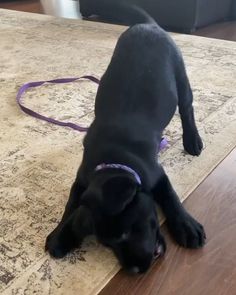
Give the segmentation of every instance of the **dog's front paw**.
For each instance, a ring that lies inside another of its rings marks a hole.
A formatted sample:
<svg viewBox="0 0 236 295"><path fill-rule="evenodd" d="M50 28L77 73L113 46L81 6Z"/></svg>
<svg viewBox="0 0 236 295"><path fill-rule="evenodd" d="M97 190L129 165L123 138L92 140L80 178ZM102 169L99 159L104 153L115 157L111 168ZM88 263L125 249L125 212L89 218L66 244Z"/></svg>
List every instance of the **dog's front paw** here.
<svg viewBox="0 0 236 295"><path fill-rule="evenodd" d="M203 226L187 213L183 214L185 215L179 216L174 220L170 221L172 222L168 224L171 232L174 238L178 244L184 247L189 248L199 248L204 246L206 238L205 232Z"/></svg>
<svg viewBox="0 0 236 295"><path fill-rule="evenodd" d="M61 231L56 228L55 230L50 233L46 239L45 247L45 251L48 251L51 256L55 258L62 258L73 248L75 243L74 243L73 239Z"/></svg>
<svg viewBox="0 0 236 295"><path fill-rule="evenodd" d="M186 133L183 136L183 143L185 151L191 155L195 156L199 156L200 155L203 148L203 143L201 138L197 131L196 132L192 134Z"/></svg>

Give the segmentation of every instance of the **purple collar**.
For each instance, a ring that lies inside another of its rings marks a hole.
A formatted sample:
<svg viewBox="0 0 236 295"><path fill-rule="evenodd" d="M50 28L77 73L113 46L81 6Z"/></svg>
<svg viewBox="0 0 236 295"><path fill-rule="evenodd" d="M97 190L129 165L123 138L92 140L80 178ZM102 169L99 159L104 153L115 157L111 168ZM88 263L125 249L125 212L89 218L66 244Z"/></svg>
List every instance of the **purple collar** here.
<svg viewBox="0 0 236 295"><path fill-rule="evenodd" d="M116 169L121 169L130 173L134 176L138 184L141 185L141 179L139 175L131 168L125 165L119 164L107 164L103 163L99 165L95 168L95 171L98 171L109 168Z"/></svg>

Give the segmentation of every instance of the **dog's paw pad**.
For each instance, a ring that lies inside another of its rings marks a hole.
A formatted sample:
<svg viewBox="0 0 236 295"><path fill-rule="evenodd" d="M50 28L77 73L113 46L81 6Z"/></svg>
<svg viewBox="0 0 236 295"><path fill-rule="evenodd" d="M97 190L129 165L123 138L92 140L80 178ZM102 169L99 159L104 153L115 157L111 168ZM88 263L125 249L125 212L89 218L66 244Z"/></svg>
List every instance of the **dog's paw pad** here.
<svg viewBox="0 0 236 295"><path fill-rule="evenodd" d="M198 156L200 155L203 148L203 143L201 138L198 133L197 133L192 136L188 135L184 136L183 141L184 148L187 153L194 156Z"/></svg>
<svg viewBox="0 0 236 295"><path fill-rule="evenodd" d="M47 237L45 245L45 251L47 251L50 255L51 256L55 258L63 258L69 251L68 247L62 240L61 242L59 237L58 237L53 233L52 233Z"/></svg>
<svg viewBox="0 0 236 295"><path fill-rule="evenodd" d="M60 247L51 247L53 248L49 248L48 251L50 255L51 256L55 258L63 258L67 253L67 252L63 250L65 249L61 249Z"/></svg>
<svg viewBox="0 0 236 295"><path fill-rule="evenodd" d="M199 223L193 218L189 215L186 216L181 218L175 221L171 226L171 231L177 243L182 246L188 248L200 248L204 246L206 238L206 235L203 226Z"/></svg>

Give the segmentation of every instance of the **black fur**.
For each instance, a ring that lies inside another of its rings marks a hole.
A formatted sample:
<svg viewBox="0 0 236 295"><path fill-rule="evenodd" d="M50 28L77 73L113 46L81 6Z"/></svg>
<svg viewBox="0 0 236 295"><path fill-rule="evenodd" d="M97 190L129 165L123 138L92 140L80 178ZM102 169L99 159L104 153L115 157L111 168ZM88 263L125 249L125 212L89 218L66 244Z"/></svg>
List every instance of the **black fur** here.
<svg viewBox="0 0 236 295"><path fill-rule="evenodd" d="M192 102L192 93L186 73L182 56L170 36L149 18L147 23L135 25L122 34L119 39L110 63L101 80L96 98L95 109L95 118L84 140L84 155L63 216L59 226L47 237L46 248L53 257L62 257L74 248L79 246L87 235L95 234L98 240L105 245L112 248L124 268L133 272L143 272L147 270L155 257L164 253L165 249L165 242L160 232L154 202L159 204L166 216L169 229L176 241L184 247L197 248L203 246L205 239L204 229L197 221L186 212L178 198L157 158L157 153L164 129L168 124L173 116L178 104L183 128L183 144L186 151L192 155L198 156L202 149L202 142L195 124ZM102 163L117 163L127 165L136 171L141 176L142 186L138 185L134 177L129 173L120 169L105 169L95 173L95 167ZM145 20L147 14L142 14L140 10L136 8L136 13L140 13Z"/></svg>

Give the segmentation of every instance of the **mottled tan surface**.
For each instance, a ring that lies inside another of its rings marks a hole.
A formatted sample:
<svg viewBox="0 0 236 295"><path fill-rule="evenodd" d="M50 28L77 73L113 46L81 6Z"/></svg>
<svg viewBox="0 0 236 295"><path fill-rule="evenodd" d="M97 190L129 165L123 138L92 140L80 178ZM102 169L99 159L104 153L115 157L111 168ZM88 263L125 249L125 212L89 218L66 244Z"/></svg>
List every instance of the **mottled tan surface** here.
<svg viewBox="0 0 236 295"><path fill-rule="evenodd" d="M54 228L62 213L70 187L81 159L83 134L39 121L26 115L20 111L15 101L17 89L25 82L44 79L91 74L100 77L106 68L118 36L125 28L111 25L58 19L52 17L0 10L0 97L1 101L0 116L1 120L0 139L1 154L0 181L0 294L9 294L96 294L120 268L110 251L97 244L93 239L87 241L83 247L62 260L56 261L44 253L44 241L47 234ZM182 35L173 35L183 52L194 93L197 122L206 147L199 159L184 154L181 142L181 130L178 114L165 132L170 145L162 154L160 159L183 200L236 144L236 43ZM26 105L53 117L85 124L89 124L93 116L93 106L96 86L88 81L64 85L46 86L28 92L24 99Z"/></svg>

